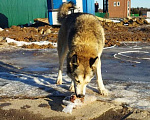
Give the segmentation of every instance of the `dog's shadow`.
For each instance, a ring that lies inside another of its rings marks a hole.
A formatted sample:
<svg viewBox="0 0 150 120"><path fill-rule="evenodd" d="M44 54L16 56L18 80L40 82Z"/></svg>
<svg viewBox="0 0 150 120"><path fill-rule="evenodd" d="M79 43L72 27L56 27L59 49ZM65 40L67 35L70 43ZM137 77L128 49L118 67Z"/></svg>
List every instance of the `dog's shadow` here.
<svg viewBox="0 0 150 120"><path fill-rule="evenodd" d="M88 89L91 90L96 93L99 94L99 92L98 88L90 87L92 86L87 86Z"/></svg>
<svg viewBox="0 0 150 120"><path fill-rule="evenodd" d="M4 63L0 61L0 72L1 74L0 79L4 79L8 80L1 83L2 84L7 85L9 82L16 81L20 83L23 83L34 87L39 89L40 90L47 92L48 96L42 95L45 96L45 100L49 102L48 103L52 110L57 111L62 111L63 108L62 105L63 104L62 101L65 97L70 95L73 94L69 91L69 87L65 84L60 85L56 86L56 76L52 74L53 77L50 78L46 76L46 77L41 74L37 74L30 72L25 72L11 65ZM31 97L26 96L26 95L22 96L22 98L26 97L24 98L32 98L32 94L31 93ZM68 82L64 80L64 83L70 84ZM38 95L37 97L33 96L33 98L37 98L38 100ZM18 96L20 95L16 95L16 99ZM21 89L19 88L18 88L19 90Z"/></svg>
<svg viewBox="0 0 150 120"><path fill-rule="evenodd" d="M56 111L60 111L60 113L63 109L63 105L62 100L63 102L64 97L56 97L50 96L44 99L44 101L45 99L48 103L51 109L52 110Z"/></svg>

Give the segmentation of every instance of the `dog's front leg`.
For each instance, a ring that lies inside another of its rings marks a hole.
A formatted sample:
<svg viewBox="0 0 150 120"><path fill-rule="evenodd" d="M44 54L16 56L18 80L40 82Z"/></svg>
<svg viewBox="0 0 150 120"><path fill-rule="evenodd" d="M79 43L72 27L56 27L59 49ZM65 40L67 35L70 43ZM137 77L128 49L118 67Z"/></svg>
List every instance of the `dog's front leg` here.
<svg viewBox="0 0 150 120"><path fill-rule="evenodd" d="M62 75L63 67L65 56L65 54L61 55L59 57L59 69L58 73L57 82L58 85L62 84Z"/></svg>
<svg viewBox="0 0 150 120"><path fill-rule="evenodd" d="M109 90L105 89L102 78L101 71L101 60L99 59L97 66L96 74L98 87L99 91L101 95L106 95L107 96L108 95L108 91Z"/></svg>
<svg viewBox="0 0 150 120"><path fill-rule="evenodd" d="M55 82L59 85L62 84L62 75L64 60L65 60L68 49L66 46L64 46L58 49L61 49L58 51L59 61L59 69L58 73L57 82Z"/></svg>
<svg viewBox="0 0 150 120"><path fill-rule="evenodd" d="M62 70L59 70L58 72L57 83L55 83L59 85L62 84Z"/></svg>
<svg viewBox="0 0 150 120"><path fill-rule="evenodd" d="M74 85L74 81L72 80L69 90L72 92L75 92Z"/></svg>

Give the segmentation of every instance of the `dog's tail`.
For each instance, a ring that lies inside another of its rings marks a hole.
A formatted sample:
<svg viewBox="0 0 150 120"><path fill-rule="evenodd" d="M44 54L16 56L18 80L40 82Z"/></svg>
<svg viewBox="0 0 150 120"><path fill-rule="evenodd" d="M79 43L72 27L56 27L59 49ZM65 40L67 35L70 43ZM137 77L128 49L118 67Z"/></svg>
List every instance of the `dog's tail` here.
<svg viewBox="0 0 150 120"><path fill-rule="evenodd" d="M57 18L59 23L62 23L64 19L65 19L68 14L68 12L70 8L74 9L75 7L73 2L69 2L67 3L63 3L59 9Z"/></svg>

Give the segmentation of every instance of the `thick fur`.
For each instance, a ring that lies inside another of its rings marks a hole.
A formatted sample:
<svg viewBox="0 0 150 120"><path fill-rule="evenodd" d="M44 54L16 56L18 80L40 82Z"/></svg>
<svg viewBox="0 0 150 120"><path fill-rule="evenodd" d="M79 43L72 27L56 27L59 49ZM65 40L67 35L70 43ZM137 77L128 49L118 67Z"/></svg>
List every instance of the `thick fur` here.
<svg viewBox="0 0 150 120"><path fill-rule="evenodd" d="M68 77L69 75L72 80L72 82L70 88L71 91L75 91L76 95L80 97L85 95L86 90L86 86L91 80L95 74L96 74L98 86L101 95L107 95L108 93L103 84L101 73L101 62L100 58L102 53L105 42L104 31L98 19L94 16L90 14L78 13L71 14L67 15L69 8L73 7L75 6L71 3L64 3L60 8L59 10L58 17L59 22L62 24L58 35L58 47L57 47L59 58L59 69L57 81L57 84L62 84L62 76L63 64L67 54L67 71Z"/></svg>

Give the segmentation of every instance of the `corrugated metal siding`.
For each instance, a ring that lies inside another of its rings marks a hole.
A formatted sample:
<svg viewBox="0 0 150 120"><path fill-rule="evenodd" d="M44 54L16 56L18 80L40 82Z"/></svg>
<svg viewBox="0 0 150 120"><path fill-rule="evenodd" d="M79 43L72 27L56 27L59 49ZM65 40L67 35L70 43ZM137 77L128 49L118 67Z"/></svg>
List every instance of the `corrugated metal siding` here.
<svg viewBox="0 0 150 120"><path fill-rule="evenodd" d="M94 16L95 12L94 0L87 0L87 13L93 14Z"/></svg>
<svg viewBox="0 0 150 120"><path fill-rule="evenodd" d="M58 9L61 5L63 3L62 0L53 0L53 5L53 9ZM51 1L52 1L52 0L51 0Z"/></svg>
<svg viewBox="0 0 150 120"><path fill-rule="evenodd" d="M47 0L0 0L0 27L5 28L5 27L9 27L13 25L20 25L29 23L30 21L34 22L32 21L36 18L46 18L48 17L47 6Z"/></svg>

